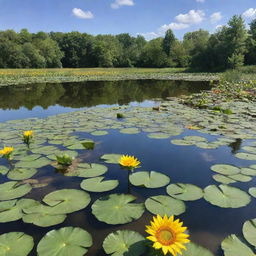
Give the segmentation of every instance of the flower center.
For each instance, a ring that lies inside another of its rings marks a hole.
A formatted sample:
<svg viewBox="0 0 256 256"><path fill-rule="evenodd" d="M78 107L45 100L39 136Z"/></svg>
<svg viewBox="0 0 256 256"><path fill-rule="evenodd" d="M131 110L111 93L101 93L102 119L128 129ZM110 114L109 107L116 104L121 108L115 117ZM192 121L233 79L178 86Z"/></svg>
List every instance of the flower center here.
<svg viewBox="0 0 256 256"><path fill-rule="evenodd" d="M160 228L157 232L156 235L158 242L162 244L163 245L169 245L173 243L175 239L175 235L172 230L168 227L162 227L164 228Z"/></svg>

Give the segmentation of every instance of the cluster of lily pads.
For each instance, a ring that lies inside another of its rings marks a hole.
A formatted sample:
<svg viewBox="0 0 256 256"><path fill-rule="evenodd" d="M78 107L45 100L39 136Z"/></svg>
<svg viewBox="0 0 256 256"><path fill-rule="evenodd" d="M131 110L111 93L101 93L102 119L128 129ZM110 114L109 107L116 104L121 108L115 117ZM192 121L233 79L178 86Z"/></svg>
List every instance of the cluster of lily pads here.
<svg viewBox="0 0 256 256"><path fill-rule="evenodd" d="M109 194L100 197L95 201L91 203L91 193L97 193L108 192L118 187L121 181L107 178L108 165L120 163L121 154L105 154L101 156L102 163L88 163L83 156L87 150L91 150L98 145L86 137L89 133L97 139L108 134L112 130L118 130L123 134L144 134L150 139L169 139L172 144L179 146L194 146L209 150L227 146L239 139L247 140L247 145L238 150L235 155L239 159L250 161L256 160L256 128L254 124L256 108L252 102L231 102L221 103L222 109L232 109L232 115L221 111L217 112L211 109L194 109L183 105L176 99L170 99L161 104L158 109L121 107L104 109L100 108L94 108L89 111L80 111L69 114L63 114L42 119L35 118L11 121L0 124L0 147L7 145L14 147L10 163L3 161L0 170L3 180L0 185L0 223L4 223L19 220L41 227L48 227L63 223L69 214L87 208L92 203L89 210L98 221L111 225L121 225L137 220L144 214L145 210L155 215L167 216L183 214L186 210L186 202L204 199L212 205L224 208L239 208L248 205L256 194L256 187L251 187L248 193L236 187L228 185L236 182L249 182L256 174L256 167L254 163L244 167L221 164L214 165L210 168L216 173L212 178L221 185L210 185L203 189L193 184L181 183L170 183L170 177L165 174L154 171L134 171L129 176L129 182L134 186L147 189L162 188L166 187L166 193L154 195L146 198L145 202L138 202L136 197L131 194ZM37 246L38 256L63 255L83 256L92 245L94 238L87 231L77 227L64 227L49 232L43 237ZM106 254L116 256L127 255L155 255L147 245L144 236L134 231L121 229L115 232L111 232L104 240L103 247ZM49 166L67 177L77 177L82 179L80 185L81 189L59 189L46 194L40 202L28 197L33 189L40 188L48 185L33 182L35 176ZM24 256L28 255L34 246L33 238L21 232L12 232L0 235L0 255L15 255ZM234 252L241 251L239 255L248 256L254 255L251 249L241 241L233 234L222 242L222 247L226 256L236 256ZM213 256L211 252L197 245L190 243L183 255L188 256ZM246 222L243 233L245 238L250 244L255 246L255 220ZM32 128L36 135L31 143L24 144L20 137L21 132ZM188 130L195 130L195 135L186 136Z"/></svg>

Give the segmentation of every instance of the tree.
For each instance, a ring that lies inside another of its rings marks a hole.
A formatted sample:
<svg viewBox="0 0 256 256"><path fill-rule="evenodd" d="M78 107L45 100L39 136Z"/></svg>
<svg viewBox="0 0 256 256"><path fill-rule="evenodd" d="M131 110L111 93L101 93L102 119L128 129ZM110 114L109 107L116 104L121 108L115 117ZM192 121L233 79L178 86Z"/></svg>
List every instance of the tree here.
<svg viewBox="0 0 256 256"><path fill-rule="evenodd" d="M254 19L250 24L249 35L247 39L246 44L247 52L245 56L245 63L248 65L255 65L256 63L256 19Z"/></svg>
<svg viewBox="0 0 256 256"><path fill-rule="evenodd" d="M175 43L176 39L171 29L168 29L165 34L165 36L162 43L164 52L165 52L167 56L170 56L171 51L173 46Z"/></svg>

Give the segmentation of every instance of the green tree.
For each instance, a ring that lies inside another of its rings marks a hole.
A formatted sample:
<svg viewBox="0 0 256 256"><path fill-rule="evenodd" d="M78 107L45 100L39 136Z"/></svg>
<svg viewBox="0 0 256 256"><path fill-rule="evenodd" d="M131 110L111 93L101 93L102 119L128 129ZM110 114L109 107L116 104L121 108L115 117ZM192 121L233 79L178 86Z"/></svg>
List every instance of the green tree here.
<svg viewBox="0 0 256 256"><path fill-rule="evenodd" d="M167 56L171 56L170 55L172 48L176 41L176 39L174 35L172 30L170 29L168 29L165 34L165 36L162 43L164 52L165 52Z"/></svg>
<svg viewBox="0 0 256 256"><path fill-rule="evenodd" d="M256 63L256 19L254 19L250 24L249 35L247 40L246 43L247 52L245 56L245 63L248 65L255 65Z"/></svg>

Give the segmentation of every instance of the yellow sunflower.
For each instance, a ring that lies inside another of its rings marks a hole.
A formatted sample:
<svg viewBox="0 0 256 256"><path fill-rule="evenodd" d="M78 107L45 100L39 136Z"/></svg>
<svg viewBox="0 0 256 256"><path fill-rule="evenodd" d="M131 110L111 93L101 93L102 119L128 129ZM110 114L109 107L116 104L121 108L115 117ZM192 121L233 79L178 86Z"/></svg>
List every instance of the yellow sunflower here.
<svg viewBox="0 0 256 256"><path fill-rule="evenodd" d="M124 155L120 158L119 163L120 165L127 168L131 169L138 168L140 164L140 160L139 162L138 159L133 156L125 155Z"/></svg>
<svg viewBox="0 0 256 256"><path fill-rule="evenodd" d="M153 217L153 221L151 221L151 226L146 226L146 232L151 235L147 237L148 240L153 241L153 248L158 249L162 249L165 256L169 251L173 256L177 256L177 254L182 255L182 249L186 250L185 244L190 242L188 234L184 233L187 228L182 226L184 222L180 222L178 218L176 221L172 215L169 219L166 215L162 218L159 214L158 216Z"/></svg>
<svg viewBox="0 0 256 256"><path fill-rule="evenodd" d="M0 155L3 155L1 156L9 159L14 149L13 147L9 147L3 146L5 147L1 150L0 151Z"/></svg>

